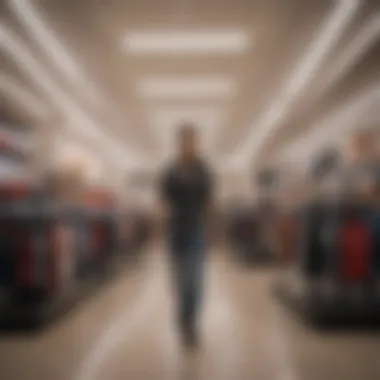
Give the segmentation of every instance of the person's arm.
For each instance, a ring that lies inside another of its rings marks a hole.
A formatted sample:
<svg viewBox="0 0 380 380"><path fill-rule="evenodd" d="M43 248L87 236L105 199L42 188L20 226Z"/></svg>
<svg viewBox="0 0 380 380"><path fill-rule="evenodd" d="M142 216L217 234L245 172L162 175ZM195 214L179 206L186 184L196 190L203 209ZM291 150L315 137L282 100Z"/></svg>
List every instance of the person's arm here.
<svg viewBox="0 0 380 380"><path fill-rule="evenodd" d="M161 179L160 180L158 192L158 214L160 218L160 219L164 219L168 216L168 211L172 196L171 181L171 174L170 170L166 170L163 174Z"/></svg>
<svg viewBox="0 0 380 380"><path fill-rule="evenodd" d="M207 216L209 216L213 213L214 207L214 179L213 174L210 169L211 168L205 167L205 173L204 175L205 179L204 196L205 208Z"/></svg>

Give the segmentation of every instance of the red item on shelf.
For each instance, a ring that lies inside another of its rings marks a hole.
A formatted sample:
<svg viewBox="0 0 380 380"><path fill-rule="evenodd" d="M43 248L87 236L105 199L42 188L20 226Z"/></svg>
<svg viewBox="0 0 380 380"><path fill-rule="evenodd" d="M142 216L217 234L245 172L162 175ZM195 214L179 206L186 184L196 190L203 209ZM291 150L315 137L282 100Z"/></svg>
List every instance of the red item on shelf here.
<svg viewBox="0 0 380 380"><path fill-rule="evenodd" d="M0 184L0 201L15 201L24 199L31 194L32 190L32 186L28 183L19 181L21 182L11 182L3 184Z"/></svg>
<svg viewBox="0 0 380 380"><path fill-rule="evenodd" d="M342 227L340 235L341 259L341 274L344 281L353 284L357 284L365 282L368 278L370 274L371 256L371 235L370 231L364 223L359 221L357 222L352 222L347 224Z"/></svg>
<svg viewBox="0 0 380 380"><path fill-rule="evenodd" d="M32 242L32 238L31 231L26 230L28 229L20 227L16 227L13 237L18 237L18 242L17 244L19 256L18 257L18 262L16 276L16 280L17 284L21 287L31 286L33 279L33 266L32 249L33 251Z"/></svg>

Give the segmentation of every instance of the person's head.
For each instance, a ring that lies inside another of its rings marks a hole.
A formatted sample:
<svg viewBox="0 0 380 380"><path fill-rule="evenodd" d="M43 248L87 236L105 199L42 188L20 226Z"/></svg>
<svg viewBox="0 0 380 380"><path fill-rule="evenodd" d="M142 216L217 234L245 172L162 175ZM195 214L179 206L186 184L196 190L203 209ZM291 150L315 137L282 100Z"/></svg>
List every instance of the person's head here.
<svg viewBox="0 0 380 380"><path fill-rule="evenodd" d="M185 123L180 126L178 133L178 153L182 159L192 159L196 157L197 153L197 132L193 124L189 123Z"/></svg>

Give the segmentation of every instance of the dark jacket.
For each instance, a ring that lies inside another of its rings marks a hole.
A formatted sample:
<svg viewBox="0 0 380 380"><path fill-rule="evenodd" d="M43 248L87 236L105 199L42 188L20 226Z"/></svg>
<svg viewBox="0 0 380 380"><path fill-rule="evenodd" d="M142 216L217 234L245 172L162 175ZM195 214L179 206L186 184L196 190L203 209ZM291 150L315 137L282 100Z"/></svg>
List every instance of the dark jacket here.
<svg viewBox="0 0 380 380"><path fill-rule="evenodd" d="M205 209L210 201L212 194L212 180L210 170L204 162L198 160L189 167L182 167L177 164L170 166L165 172L162 180L161 189L162 196L165 202L169 207L169 229L173 232L182 232L191 231L203 225L205 214Z"/></svg>

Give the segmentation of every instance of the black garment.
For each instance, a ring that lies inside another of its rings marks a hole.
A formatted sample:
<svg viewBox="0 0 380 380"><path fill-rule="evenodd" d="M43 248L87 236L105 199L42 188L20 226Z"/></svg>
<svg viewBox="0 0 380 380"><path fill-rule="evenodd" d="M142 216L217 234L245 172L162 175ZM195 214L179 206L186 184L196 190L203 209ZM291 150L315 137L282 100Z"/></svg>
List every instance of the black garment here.
<svg viewBox="0 0 380 380"><path fill-rule="evenodd" d="M169 225L170 232L176 234L184 234L191 233L199 228L202 228L204 217L205 208L210 201L212 189L212 183L211 174L207 166L201 160L197 160L192 164L185 166L178 164L174 164L165 172L161 189L163 198L170 208Z"/></svg>

